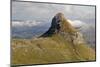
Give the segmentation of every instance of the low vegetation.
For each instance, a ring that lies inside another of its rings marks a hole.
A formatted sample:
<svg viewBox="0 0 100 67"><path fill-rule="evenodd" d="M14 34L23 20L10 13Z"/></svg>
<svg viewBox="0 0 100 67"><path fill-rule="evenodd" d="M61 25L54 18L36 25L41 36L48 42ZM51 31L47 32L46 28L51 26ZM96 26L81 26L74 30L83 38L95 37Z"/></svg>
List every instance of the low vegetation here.
<svg viewBox="0 0 100 67"><path fill-rule="evenodd" d="M95 60L95 51L91 48L88 46L84 44L82 44L74 45L70 42L65 41L64 38L63 38L59 35L55 35L52 37L41 38L29 39L31 40L25 39L13 39L12 42L12 64L36 64L51 63L69 62L82 61L91 61Z"/></svg>

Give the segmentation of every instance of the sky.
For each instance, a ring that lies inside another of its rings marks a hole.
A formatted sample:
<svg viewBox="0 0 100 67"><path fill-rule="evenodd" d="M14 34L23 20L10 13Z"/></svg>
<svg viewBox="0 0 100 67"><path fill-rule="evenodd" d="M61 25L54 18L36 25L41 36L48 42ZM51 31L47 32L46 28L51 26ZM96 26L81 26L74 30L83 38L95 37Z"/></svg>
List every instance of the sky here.
<svg viewBox="0 0 100 67"><path fill-rule="evenodd" d="M15 20L20 21L18 20L25 21L34 21L38 22L47 23L51 22L52 19L54 15L60 12L64 14L66 19L74 20L74 21L76 20L81 21L87 23L93 23L94 25L95 21L95 7L93 6L84 6L80 5L82 6L76 5L71 5L65 4L67 5L63 4L53 4L41 3L27 2L23 2L13 1L12 4L12 20Z"/></svg>

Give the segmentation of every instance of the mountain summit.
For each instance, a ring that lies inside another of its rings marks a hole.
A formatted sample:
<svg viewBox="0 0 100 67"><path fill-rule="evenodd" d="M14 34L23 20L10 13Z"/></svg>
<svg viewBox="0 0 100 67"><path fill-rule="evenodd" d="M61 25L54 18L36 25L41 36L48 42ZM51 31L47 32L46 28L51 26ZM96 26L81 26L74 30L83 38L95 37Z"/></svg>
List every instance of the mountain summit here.
<svg viewBox="0 0 100 67"><path fill-rule="evenodd" d="M65 15L61 13L57 13L53 18L52 21L51 26L48 31L43 34L42 36L53 36L51 35L56 34L62 32L66 32L72 34L74 32L76 32L75 28L73 28L71 24L70 25L69 20L68 22L64 16Z"/></svg>
<svg viewBox="0 0 100 67"><path fill-rule="evenodd" d="M44 33L41 37L47 37L52 36L56 34L56 35L60 34L60 36L61 36L68 41L74 43L72 44L76 44L85 43L83 37L83 35L74 28L70 23L64 16L65 15L61 13L57 13L53 18L52 21L51 26L48 31Z"/></svg>

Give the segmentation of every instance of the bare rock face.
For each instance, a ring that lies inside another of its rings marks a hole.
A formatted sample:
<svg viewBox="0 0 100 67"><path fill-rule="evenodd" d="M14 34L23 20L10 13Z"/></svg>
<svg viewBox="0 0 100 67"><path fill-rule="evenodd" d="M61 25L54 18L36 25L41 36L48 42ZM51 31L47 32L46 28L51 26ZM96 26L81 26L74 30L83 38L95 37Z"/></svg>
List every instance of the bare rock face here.
<svg viewBox="0 0 100 67"><path fill-rule="evenodd" d="M67 21L67 20L64 16L64 14L60 13L59 13L55 15L52 20L51 26L47 32L46 32L42 35L40 36L43 37L47 37L51 36L55 34L59 34L63 37L68 41L72 42L73 44L77 44L84 43L83 35L79 32L71 25L69 21Z"/></svg>
<svg viewBox="0 0 100 67"><path fill-rule="evenodd" d="M48 31L43 34L42 36L52 36L54 34L59 32L61 28L61 22L63 14L61 13L59 13L55 16L54 17L52 20L51 26Z"/></svg>
<svg viewBox="0 0 100 67"><path fill-rule="evenodd" d="M42 36L52 36L54 34L58 34L60 32L67 32L71 33L71 31L74 32L75 32L75 31L71 24L67 21L62 13L59 13L55 15L52 20L51 26L48 31L43 34Z"/></svg>

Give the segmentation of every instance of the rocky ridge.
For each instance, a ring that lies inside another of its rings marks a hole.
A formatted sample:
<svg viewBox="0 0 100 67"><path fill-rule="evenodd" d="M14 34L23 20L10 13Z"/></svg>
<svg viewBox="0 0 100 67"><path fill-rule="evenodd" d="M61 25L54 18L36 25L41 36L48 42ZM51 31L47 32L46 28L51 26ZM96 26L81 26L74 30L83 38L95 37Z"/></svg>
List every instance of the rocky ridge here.
<svg viewBox="0 0 100 67"><path fill-rule="evenodd" d="M57 13L59 14L56 14L52 20L51 26L48 31L44 33L41 37L46 37L51 36L55 34L59 34L65 38L66 40L71 42L76 45L77 44L85 43L84 38L83 40L83 36L80 32L76 31L78 30L76 29L71 25L69 21L67 21L67 19L63 16L65 15L61 13Z"/></svg>

